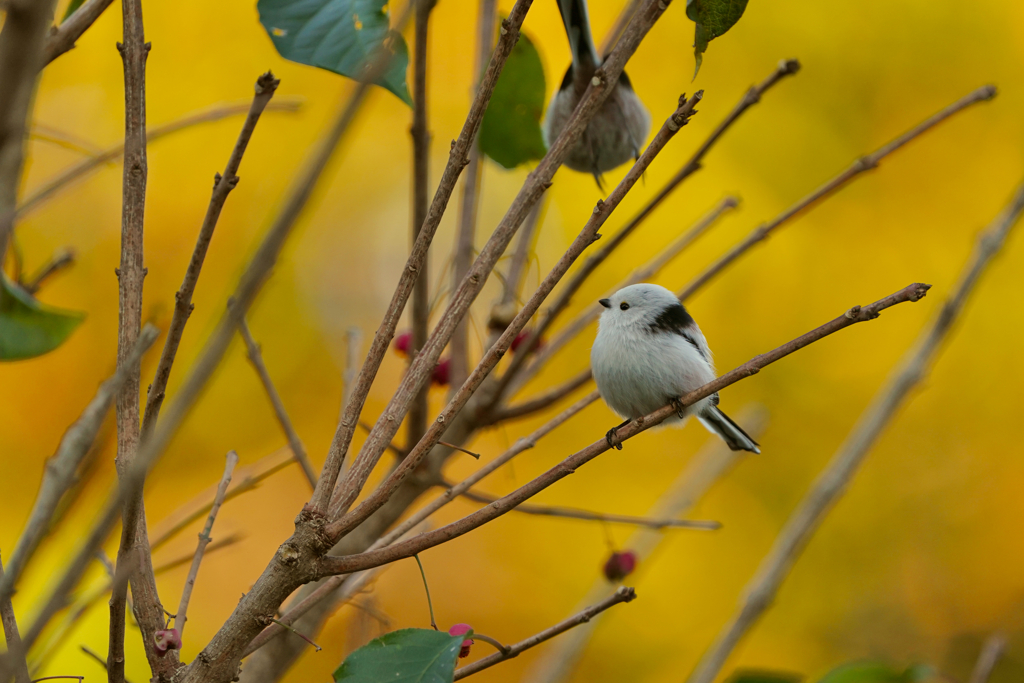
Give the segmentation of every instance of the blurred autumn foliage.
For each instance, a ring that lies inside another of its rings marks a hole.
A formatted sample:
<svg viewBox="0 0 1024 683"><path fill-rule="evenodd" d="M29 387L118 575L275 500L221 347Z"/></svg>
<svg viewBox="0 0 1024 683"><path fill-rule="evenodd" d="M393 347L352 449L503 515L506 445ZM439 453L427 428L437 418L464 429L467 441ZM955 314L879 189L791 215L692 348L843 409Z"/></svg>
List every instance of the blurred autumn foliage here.
<svg viewBox="0 0 1024 683"><path fill-rule="evenodd" d="M692 23L679 5L667 12L629 64L630 79L658 122L674 109L680 92L705 89L699 115L667 147L604 231L617 229L672 175L747 89L787 57L801 59L801 73L776 87L713 149L700 172L663 204L573 302L577 311L652 256L729 192L742 196L742 205L659 275L657 282L676 289L739 239L851 162L986 81L998 85L1000 96L941 125L755 250L688 302L725 371L858 304L866 304L915 280L934 284L930 298L829 338L722 393L729 406L763 405L770 416L760 455L745 459L702 500L691 516L722 521L719 532L669 531L658 553L629 574L639 599L604 616L573 680L680 682L717 632L786 517L952 284L977 232L1001 208L1024 163L1024 4L1010 0L846 3L781 0L751 2L742 21L713 46L693 84ZM1010 643L991 681L1005 683L1024 678L1023 459L1016 427L1024 397L1024 253L1017 235L988 273L928 382L896 420L798 563L771 610L726 667L800 672L816 679L850 659L887 661L898 671L922 662L964 681L987 634L1003 630ZM314 464L321 465L337 423L348 328L374 331L408 252L411 182L410 109L396 96L375 88L328 170L249 318L253 335ZM180 369L192 362L308 149L352 83L336 75L282 60L259 23L253 1L146 3L148 117L151 128L217 105L248 101L256 75L270 68L283 81L277 96L303 98L298 112L267 112L253 139L215 235L179 355ZM64 346L39 359L0 364L0 549L12 548L30 507L47 457L116 362L121 167L112 161L47 201L16 224L17 242L29 272L67 246L76 251L76 264L43 285L41 301L88 315ZM504 642L516 641L567 616L632 530L620 526L512 514L423 556L439 626L464 622ZM120 7L113 5L69 53L45 69L36 100L23 195L123 136ZM231 448L250 464L286 443L239 340L146 485L150 527L216 481ZM235 141L237 118L187 128L149 148L144 318L165 330L213 180ZM207 556L193 596L182 659L188 662L223 622L291 528L309 486L294 466L223 506L214 538L242 534L244 540ZM538 501L643 516L708 436L694 425L646 433L538 496ZM431 173L436 182L465 115L471 93L476 5L465 0L441 0L434 9L430 82ZM27 617L75 545L114 478L113 415L76 494L18 590L14 607ZM526 287L531 290L588 218L599 195L591 177L562 169L549 191ZM503 494L599 436L619 420L597 403L480 487ZM393 628L429 625L416 563L404 560L383 573L370 594ZM100 600L62 641L42 674L104 675L79 645L105 653L107 608ZM326 680L360 632L346 625L357 613L347 606L333 619L285 681ZM550 94L570 60L555 3L537 1L523 27L541 55ZM478 235L488 236L529 171L485 166ZM589 330L526 389L531 394L585 369L592 335ZM432 248L432 297L444 300L455 220L449 211ZM402 356L389 354L363 414L375 420L405 369ZM536 416L486 432L469 447L487 458L545 419ZM478 300L470 335L478 353L498 284L492 281ZM480 674L491 681L520 681L539 649ZM150 678L136 633L129 624L127 677L138 682ZM187 569L183 565L157 576L164 604L175 604ZM595 0L590 15L599 40L622 7ZM192 552L191 531L156 552L156 565ZM469 474L477 463L460 455L446 470L450 480ZM437 515L442 523L465 514L475 503L457 501ZM97 563L85 584L102 585L105 570ZM145 385L157 362L152 352L141 370ZM445 390L433 388L431 409L443 406Z"/></svg>

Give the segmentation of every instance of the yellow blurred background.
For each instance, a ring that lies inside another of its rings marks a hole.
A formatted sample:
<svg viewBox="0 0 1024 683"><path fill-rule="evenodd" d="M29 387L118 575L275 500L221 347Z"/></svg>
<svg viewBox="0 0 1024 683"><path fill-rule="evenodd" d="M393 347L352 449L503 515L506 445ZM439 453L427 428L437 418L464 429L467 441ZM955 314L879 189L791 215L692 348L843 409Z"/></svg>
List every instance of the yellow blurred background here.
<svg viewBox="0 0 1024 683"><path fill-rule="evenodd" d="M942 304L981 227L1000 209L1024 170L1024 5L1019 2L754 0L733 31L712 43L693 84L692 25L677 0L627 66L656 123L668 115L681 92L706 89L700 112L664 151L603 232L615 231L673 174L743 93L784 58L799 57L803 71L775 87L708 155L703 169L670 198L576 299L580 308L650 257L726 194L738 193L743 203L657 279L676 289L762 221L769 219L853 161L979 85L995 83L1001 92L924 136L760 246L688 302L725 371L858 305L872 302L916 280L934 284L929 297L818 343L722 393L729 413L759 402L771 413L760 455L745 459L691 514L724 523L720 532L669 531L659 553L627 580L641 597L603 618L574 681L681 682L727 617L781 525L917 333ZM997 628L1010 633L1010 650L992 681L1018 680L1024 668L1024 465L1018 419L1024 398L1023 242L1017 235L988 273L930 377L894 422L798 563L773 607L725 667L767 667L818 675L849 659L884 658L899 664L927 662L965 679L982 638ZM412 112L393 95L376 88L337 154L249 318L273 377L316 466L322 463L338 416L347 327L373 332L408 251ZM339 76L282 60L258 22L254 0L146 3L148 125L152 127L219 103L248 101L257 75L269 68L283 81L277 95L304 98L299 114L267 113L259 124L214 237L171 383L173 393L226 303L227 295L278 207L305 153L352 84ZM66 245L77 251L77 265L43 288L42 301L88 312L88 319L62 348L39 359L0 365L0 547L10 552L29 510L48 455L115 364L121 167L112 163L48 202L16 227L29 271ZM595 580L611 545L624 544L629 528L512 514L423 556L440 625L464 622L505 642L516 641L566 617ZM241 123L238 117L189 129L150 145L144 317L164 329L206 207L213 173L222 169ZM286 443L238 342L147 485L150 527L218 479L227 449L252 463ZM182 657L189 662L222 623L283 539L309 491L298 469L289 468L222 509L213 536L244 533L244 541L206 557L196 585ZM119 7L116 2L72 50L44 71L33 120L101 148L117 143L124 129ZM642 516L708 436L694 424L645 434L539 495L537 501ZM469 106L476 2L441 0L433 12L429 91L433 179L438 178ZM112 439L108 438L90 485L34 562L14 603L23 623L85 529L114 476ZM551 188L527 288L554 263L600 197L591 177L562 169ZM480 486L503 494L603 434L618 418L597 404ZM423 589L412 560L386 570L372 592L394 627L429 625ZM102 600L66 638L45 674L105 675L78 647L106 653L107 606ZM541 52L551 93L570 59L554 1L537 0L524 27ZM286 680L326 680L341 660L353 608L337 613ZM478 235L486 238L526 176L487 164ZM27 193L81 158L75 151L33 139L24 184ZM470 446L488 459L540 423L543 416L488 431ZM389 353L363 416L374 419L402 374L404 360ZM456 216L451 210L433 245L431 285L443 291ZM528 393L585 368L591 330ZM540 649L478 675L494 682L519 681ZM127 677L137 683L149 677L136 631L129 631ZM622 3L591 0L591 17L600 41ZM176 606L187 568L181 566L158 580L164 605ZM192 552L196 527L156 554L157 563ZM498 289L493 282L479 298L475 319L479 330ZM437 517L448 522L475 507L457 500ZM459 479L478 465L458 456L447 473ZM158 352L143 363L143 387L151 379ZM431 404L441 407L445 392L434 389ZM103 579L98 563L88 582Z"/></svg>

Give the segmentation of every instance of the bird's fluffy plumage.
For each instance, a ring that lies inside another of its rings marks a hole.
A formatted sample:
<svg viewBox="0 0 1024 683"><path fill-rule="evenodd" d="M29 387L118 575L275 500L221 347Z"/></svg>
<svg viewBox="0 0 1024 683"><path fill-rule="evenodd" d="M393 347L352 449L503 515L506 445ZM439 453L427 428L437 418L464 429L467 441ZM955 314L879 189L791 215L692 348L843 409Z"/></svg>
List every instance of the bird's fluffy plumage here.
<svg viewBox="0 0 1024 683"><path fill-rule="evenodd" d="M671 291L652 283L627 286L601 302L607 309L600 318L598 333L591 352L591 361L594 377L603 399L615 412L627 419L634 419L652 412L715 379L716 375L710 350L700 328ZM734 449L757 450L757 444L717 408L718 394L713 394L686 408L685 415L696 415L708 429L720 435ZM665 421L679 421L678 416Z"/></svg>

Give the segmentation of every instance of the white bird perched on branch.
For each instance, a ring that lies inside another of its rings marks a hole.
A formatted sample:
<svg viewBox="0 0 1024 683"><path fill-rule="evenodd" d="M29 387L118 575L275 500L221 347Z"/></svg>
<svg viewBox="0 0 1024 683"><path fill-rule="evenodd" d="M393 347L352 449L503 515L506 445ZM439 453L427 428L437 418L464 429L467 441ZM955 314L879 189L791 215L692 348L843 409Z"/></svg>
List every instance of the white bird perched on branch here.
<svg viewBox="0 0 1024 683"><path fill-rule="evenodd" d="M718 407L719 397L716 393L684 408L678 399L714 380L716 376L709 347L697 324L672 292L658 285L642 283L626 287L600 302L607 310L603 312L591 354L593 375L601 395L610 408L627 420L606 434L609 446L621 449L621 444L613 441L615 430L632 420L672 403L676 405L677 415L665 422L684 420L694 414L708 430L720 436L732 450L745 450L759 453L758 444L724 413Z"/></svg>

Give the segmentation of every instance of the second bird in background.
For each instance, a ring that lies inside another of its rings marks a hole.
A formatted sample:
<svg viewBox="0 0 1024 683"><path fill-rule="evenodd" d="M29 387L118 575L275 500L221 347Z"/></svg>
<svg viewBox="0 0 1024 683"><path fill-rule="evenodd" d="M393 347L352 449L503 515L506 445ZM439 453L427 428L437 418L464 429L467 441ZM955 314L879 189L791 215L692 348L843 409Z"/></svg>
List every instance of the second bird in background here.
<svg viewBox="0 0 1024 683"><path fill-rule="evenodd" d="M651 116L634 91L624 70L616 85L566 158L564 164L574 170L591 173L603 191L602 174L638 157L651 125ZM586 0L557 0L570 45L572 60L559 88L553 96L547 110L543 128L545 141L549 147L563 130L602 61L597 52L590 28Z"/></svg>

